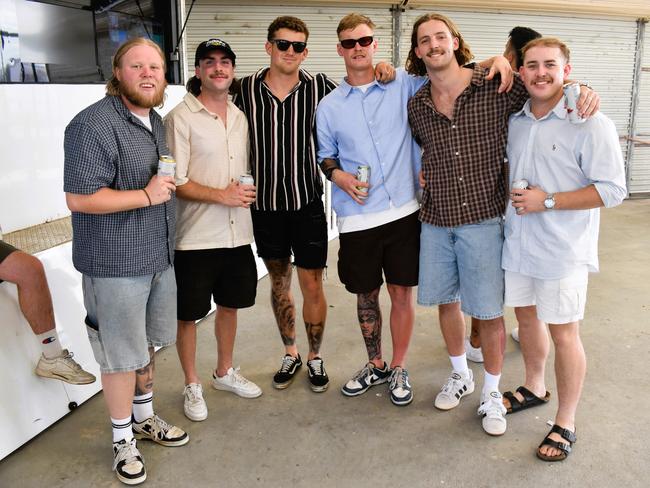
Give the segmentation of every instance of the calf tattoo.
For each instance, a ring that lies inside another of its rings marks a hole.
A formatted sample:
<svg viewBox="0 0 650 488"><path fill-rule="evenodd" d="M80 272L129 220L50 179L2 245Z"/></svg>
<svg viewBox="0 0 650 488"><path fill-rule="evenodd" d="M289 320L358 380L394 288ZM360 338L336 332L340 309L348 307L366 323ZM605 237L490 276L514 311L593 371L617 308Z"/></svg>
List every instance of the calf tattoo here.
<svg viewBox="0 0 650 488"><path fill-rule="evenodd" d="M305 322L305 326L309 343L310 348L310 352L317 354L319 353L320 348L322 341L324 329L324 322L314 323Z"/></svg>
<svg viewBox="0 0 650 488"><path fill-rule="evenodd" d="M382 358L381 347L381 339L382 319L379 304L379 288L371 292L357 295L357 305L358 319L367 350L369 360L378 359Z"/></svg>
<svg viewBox="0 0 650 488"><path fill-rule="evenodd" d="M281 259L277 260L264 260L271 278L271 302L273 310L284 346L290 346L295 344L295 305L290 291L291 283L291 265L288 259Z"/></svg>
<svg viewBox="0 0 650 488"><path fill-rule="evenodd" d="M149 364L142 368L136 370L136 376L135 395L138 396L149 393L153 390L154 368L155 364L154 359L154 348L150 346L149 350L150 360Z"/></svg>

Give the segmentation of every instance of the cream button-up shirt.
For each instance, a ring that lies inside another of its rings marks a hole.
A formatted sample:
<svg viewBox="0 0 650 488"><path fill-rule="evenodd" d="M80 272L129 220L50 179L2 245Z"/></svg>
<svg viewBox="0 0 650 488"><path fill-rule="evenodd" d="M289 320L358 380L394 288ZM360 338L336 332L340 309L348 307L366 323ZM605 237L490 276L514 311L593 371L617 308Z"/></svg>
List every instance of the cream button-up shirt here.
<svg viewBox="0 0 650 488"><path fill-rule="evenodd" d="M220 118L206 109L196 97L189 93L164 119L168 147L176 160L176 185L181 186L190 180L204 186L223 189L242 175L249 172L249 140L248 125L245 115L232 103L228 101L227 118L227 128ZM187 200L179 198L177 204L176 250L191 250L221 248L232 248L253 243L253 235L250 209Z"/></svg>

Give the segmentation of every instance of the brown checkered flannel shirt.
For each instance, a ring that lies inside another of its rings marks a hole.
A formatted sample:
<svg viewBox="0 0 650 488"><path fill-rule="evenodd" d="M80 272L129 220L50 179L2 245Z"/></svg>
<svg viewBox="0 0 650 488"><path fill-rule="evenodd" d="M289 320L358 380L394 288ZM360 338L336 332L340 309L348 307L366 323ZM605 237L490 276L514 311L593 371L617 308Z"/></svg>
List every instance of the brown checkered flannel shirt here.
<svg viewBox="0 0 650 488"><path fill-rule="evenodd" d="M409 100L408 107L409 122L414 136L423 149L422 169L426 184L424 189L420 217L422 222L441 227L451 227L478 222L505 214L507 198L507 169L506 148L509 116L522 108L529 95L520 79L516 76L513 88L509 93L497 93L500 77L490 80L484 79L488 71L476 64L467 66L474 70L470 85L457 98L451 120L436 110L430 94L430 80Z"/></svg>

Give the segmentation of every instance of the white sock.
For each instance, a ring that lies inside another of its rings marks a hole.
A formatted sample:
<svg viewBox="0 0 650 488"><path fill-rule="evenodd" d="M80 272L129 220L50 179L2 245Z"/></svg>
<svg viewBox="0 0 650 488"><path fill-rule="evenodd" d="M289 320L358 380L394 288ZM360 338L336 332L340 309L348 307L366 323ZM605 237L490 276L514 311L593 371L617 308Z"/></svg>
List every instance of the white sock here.
<svg viewBox="0 0 650 488"><path fill-rule="evenodd" d="M466 354L464 353L459 356L449 356L452 365L452 369L465 377L469 376L469 370L467 362Z"/></svg>
<svg viewBox="0 0 650 488"><path fill-rule="evenodd" d="M111 417L112 430L113 436L113 443L118 442L124 439L129 443L133 437L131 416L124 419L114 419Z"/></svg>
<svg viewBox="0 0 650 488"><path fill-rule="evenodd" d="M499 391L499 385L501 374L495 375L491 374L484 370L484 383L482 393L486 395L494 391Z"/></svg>
<svg viewBox="0 0 650 488"><path fill-rule="evenodd" d="M60 342L57 332L55 328L54 328L36 336L41 346L43 354L47 359L51 359L61 355L63 351Z"/></svg>
<svg viewBox="0 0 650 488"><path fill-rule="evenodd" d="M153 416L154 413L153 408L153 392L151 392L146 394L134 397L132 409L133 409L133 416L135 421L139 423Z"/></svg>

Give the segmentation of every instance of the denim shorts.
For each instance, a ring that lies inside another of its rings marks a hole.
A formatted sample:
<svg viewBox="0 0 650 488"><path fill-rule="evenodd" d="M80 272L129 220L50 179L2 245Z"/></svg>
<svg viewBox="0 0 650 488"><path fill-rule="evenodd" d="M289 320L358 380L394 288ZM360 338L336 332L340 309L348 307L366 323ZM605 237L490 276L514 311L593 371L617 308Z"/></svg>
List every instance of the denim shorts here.
<svg viewBox="0 0 650 488"><path fill-rule="evenodd" d="M163 347L174 343L176 338L177 321L176 283L174 269L171 265L164 271L150 275L120 278L98 278L82 275L82 282L84 301L87 314L86 321L86 328L95 358L99 365L102 373L112 373L132 371L142 368L150 362L149 347Z"/></svg>
<svg viewBox="0 0 650 488"><path fill-rule="evenodd" d="M503 315L504 287L504 273L501 267L501 256L503 241L503 217L498 217L476 223L453 227L439 227L423 223L421 231L418 300L419 305L432 306L450 303L461 302L461 311L475 318L485 320L497 318Z"/></svg>

